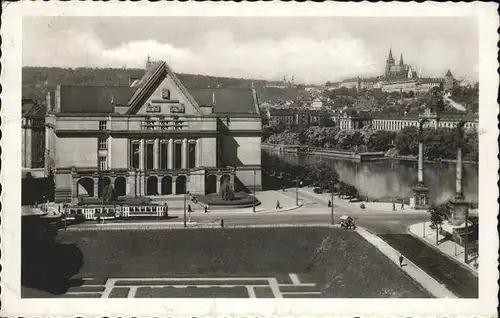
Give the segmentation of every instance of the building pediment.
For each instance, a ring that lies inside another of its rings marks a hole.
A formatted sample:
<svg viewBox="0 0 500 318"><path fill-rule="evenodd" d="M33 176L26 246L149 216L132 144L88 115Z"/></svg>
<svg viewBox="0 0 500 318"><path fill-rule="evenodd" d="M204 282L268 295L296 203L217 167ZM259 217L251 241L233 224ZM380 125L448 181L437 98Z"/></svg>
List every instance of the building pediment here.
<svg viewBox="0 0 500 318"><path fill-rule="evenodd" d="M159 62L151 66L155 70L146 72L145 77L149 75L149 78L141 79L142 86L138 88L138 92L131 101L131 106L127 114L162 115L166 116L173 115L193 115L202 114L198 104L168 66L163 62Z"/></svg>

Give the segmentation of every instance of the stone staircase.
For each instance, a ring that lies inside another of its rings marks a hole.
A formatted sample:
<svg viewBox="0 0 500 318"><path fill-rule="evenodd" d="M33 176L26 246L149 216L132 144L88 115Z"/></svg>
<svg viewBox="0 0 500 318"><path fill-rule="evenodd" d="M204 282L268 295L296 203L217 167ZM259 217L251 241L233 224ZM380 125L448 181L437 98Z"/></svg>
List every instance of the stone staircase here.
<svg viewBox="0 0 500 318"><path fill-rule="evenodd" d="M69 189L58 189L55 191L55 195L54 200L56 203L64 203L71 202L72 196L71 190Z"/></svg>

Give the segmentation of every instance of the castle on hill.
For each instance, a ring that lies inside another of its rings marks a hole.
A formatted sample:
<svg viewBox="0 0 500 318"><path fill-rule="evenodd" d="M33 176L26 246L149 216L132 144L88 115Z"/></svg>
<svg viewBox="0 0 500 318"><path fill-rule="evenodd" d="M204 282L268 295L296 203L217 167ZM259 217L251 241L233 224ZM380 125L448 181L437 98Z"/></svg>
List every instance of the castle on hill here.
<svg viewBox="0 0 500 318"><path fill-rule="evenodd" d="M411 65L404 63L403 54L400 55L399 63L396 63L390 48L388 57L386 60L384 74L376 77L366 78L357 77L353 78L345 79L341 82L333 83L332 88L355 88L359 90L364 89L380 89L386 92L425 92L434 87L438 87L445 90L449 90L455 86L457 82L449 69L443 77L434 78L428 77L424 77L421 68L418 74Z"/></svg>

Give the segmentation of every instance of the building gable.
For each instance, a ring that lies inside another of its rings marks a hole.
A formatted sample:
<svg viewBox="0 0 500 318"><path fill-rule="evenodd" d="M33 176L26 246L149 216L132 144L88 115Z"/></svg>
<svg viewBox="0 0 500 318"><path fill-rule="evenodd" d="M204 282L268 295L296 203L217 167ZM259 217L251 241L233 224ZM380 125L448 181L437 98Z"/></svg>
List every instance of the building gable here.
<svg viewBox="0 0 500 318"><path fill-rule="evenodd" d="M145 75L150 77L141 79L140 87L137 94L131 100L131 106L127 114L133 114L156 115L184 115L182 114L193 115L202 114L198 104L167 65L163 62L159 62L153 66L155 71L149 72Z"/></svg>

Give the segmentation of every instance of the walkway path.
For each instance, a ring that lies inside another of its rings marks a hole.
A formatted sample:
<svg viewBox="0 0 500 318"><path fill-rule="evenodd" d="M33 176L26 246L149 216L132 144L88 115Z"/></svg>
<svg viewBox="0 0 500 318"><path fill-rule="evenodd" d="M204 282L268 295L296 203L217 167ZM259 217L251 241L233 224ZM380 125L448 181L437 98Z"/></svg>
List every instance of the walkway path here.
<svg viewBox="0 0 500 318"><path fill-rule="evenodd" d="M424 271L409 260L405 259L402 269L405 272L433 295L438 298L458 298L443 285L430 276ZM399 257L402 255L379 237L369 232L365 228L358 227L356 230L360 235L372 244L392 261L399 266Z"/></svg>
<svg viewBox="0 0 500 318"><path fill-rule="evenodd" d="M454 261L473 273L474 275L478 276L477 267L474 265L479 263L477 259L472 262L465 263L464 256L464 247L452 241L448 240L443 240L444 236L438 234L439 245L436 246L436 231L430 228L431 222L423 222L421 223L414 224L408 227L408 232L415 237L419 239L431 247L437 250L446 256L450 259Z"/></svg>

